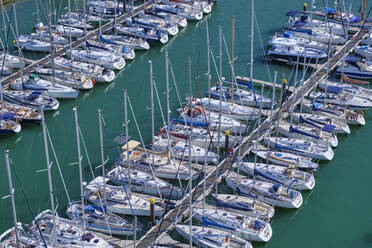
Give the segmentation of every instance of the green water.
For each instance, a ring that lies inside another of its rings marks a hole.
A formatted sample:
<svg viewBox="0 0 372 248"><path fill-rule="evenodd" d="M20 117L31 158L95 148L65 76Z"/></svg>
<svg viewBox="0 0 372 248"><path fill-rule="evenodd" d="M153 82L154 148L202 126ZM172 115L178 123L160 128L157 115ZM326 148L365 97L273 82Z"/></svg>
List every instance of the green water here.
<svg viewBox="0 0 372 248"><path fill-rule="evenodd" d="M162 106L165 107L165 85L164 50L168 49L175 76L179 87L182 102L188 91L187 56L191 57L193 65L193 75L196 75L197 53L201 51L200 75L200 90L207 90L206 71L206 53L205 20L209 22L211 45L214 56L218 54L218 25L222 25L225 38L229 48L231 41L231 16L235 15L237 29L235 51L237 58L235 63L236 75L247 75L247 63L249 55L250 9L251 2L246 0L220 0L213 10L212 14L197 23L191 23L165 46L154 46L150 51L137 53L134 61L128 63L125 69L117 73L117 78L112 84L97 84L93 90L81 93L77 100L62 101L58 111L46 114L46 121L71 199L79 199L79 181L77 165L70 165L77 161L75 134L72 108L78 106L80 125L93 167L100 164L97 109L101 109L107 126L105 133L105 155L114 160L113 153L117 148L110 145L113 138L123 132L123 89L127 89L144 141L148 142L151 137L151 122L148 60L152 60L154 68L154 76L158 89ZM372 236L370 206L372 199L370 177L372 173L369 156L372 135L371 110L365 116L367 123L366 127L353 127L350 136L339 136L339 146L335 151L335 157L333 161L322 164L316 175L316 188L310 192L303 193L304 205L298 210L284 210L278 209L271 223L273 228L273 236L268 244L255 246L270 247L372 247ZM23 125L21 134L0 138L0 150L9 149L12 161L18 172L34 211L38 212L50 207L46 172L35 172L46 167L41 125ZM288 76L291 69L281 65L265 65L262 61L262 51L261 38L265 47L271 34L276 31L280 31L286 19L285 14L286 10L302 8L303 1L289 0L256 1L256 16L259 27L256 31L255 50L254 78L270 80L273 76L275 70ZM17 4L17 14L20 33L29 33L34 25L34 18L35 7L34 0L19 0ZM54 191L58 206L58 212L63 215L67 201L56 166L56 162L51 152ZM31 216L13 175L15 189L18 220L29 224ZM0 232L10 227L12 222L11 216L10 199L0 200ZM3 156L0 156L0 197L9 194ZM176 110L179 105L172 79L171 98L172 116L176 116ZM86 155L83 152L84 180L88 182L91 178ZM130 113L130 135L135 139L140 139ZM157 103L155 127L160 127L163 123ZM224 76L230 77L226 53L224 49ZM217 81L214 65L212 61L212 84ZM354 1L354 7L359 9L359 1ZM98 176L100 170L95 171ZM145 228L147 224L143 221Z"/></svg>

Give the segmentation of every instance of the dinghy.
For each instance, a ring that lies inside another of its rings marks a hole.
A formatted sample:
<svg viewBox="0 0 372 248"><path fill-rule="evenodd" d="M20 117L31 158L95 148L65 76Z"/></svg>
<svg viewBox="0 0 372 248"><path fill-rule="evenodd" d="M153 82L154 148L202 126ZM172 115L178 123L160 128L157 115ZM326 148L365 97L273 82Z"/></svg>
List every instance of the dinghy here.
<svg viewBox="0 0 372 248"><path fill-rule="evenodd" d="M204 162L209 163L217 163L217 154L216 154L201 147L193 146L190 148L188 142L187 143L179 141L169 140L165 138L158 136L154 136L154 142L152 145L155 151L167 152L169 148L169 143L170 141L172 152L171 150L171 154L177 159L184 160L189 160L189 153L191 149L191 160L197 163L203 164Z"/></svg>
<svg viewBox="0 0 372 248"><path fill-rule="evenodd" d="M206 227L197 226L193 225L191 230L192 232L192 241L197 247L206 248L249 248L253 248L249 241L244 240L230 233L230 231L224 231L212 228ZM185 239L190 239L190 229L189 225L184 225L176 224L175 227L177 232Z"/></svg>
<svg viewBox="0 0 372 248"><path fill-rule="evenodd" d="M305 140L299 139L287 138L281 137L275 138L277 137L265 137L264 142L272 148L282 151L290 152L296 154L309 157L314 159L325 160L332 160L334 156L334 153L332 149L329 145L325 145Z"/></svg>
<svg viewBox="0 0 372 248"><path fill-rule="evenodd" d="M216 209L214 206L206 205L203 212L203 208L198 208L200 207L193 208L193 217L197 220L203 223L204 226L212 227L218 229L231 232L235 235L246 240L254 241L267 242L269 241L272 235L272 229L270 224L256 218L235 213L231 212L221 209Z"/></svg>
<svg viewBox="0 0 372 248"><path fill-rule="evenodd" d="M42 95L40 91L20 91L4 90L3 92L3 96L6 101L20 105L28 107L35 108L39 110L42 107L45 111L49 111L58 109L59 105L59 103L56 99Z"/></svg>
<svg viewBox="0 0 372 248"><path fill-rule="evenodd" d="M226 182L229 187L237 191L241 194L246 195L253 198L278 207L289 208L298 208L303 204L303 199L301 193L297 191L281 185L277 183L273 183L250 179L246 177L240 175L238 176L235 172L231 172L226 176L224 177Z"/></svg>
<svg viewBox="0 0 372 248"><path fill-rule="evenodd" d="M215 201L217 206L225 208L232 212L237 212L244 215L248 215L257 218L265 220L269 220L273 217L275 212L274 208L270 205L252 198L244 196L239 195L221 194L212 194L212 196Z"/></svg>
<svg viewBox="0 0 372 248"><path fill-rule="evenodd" d="M91 205L86 205L84 211L84 216L83 214L81 202L73 202L68 205L66 212L66 214L70 219L75 221L80 228L84 227L89 230L108 234L119 235L123 236L126 235L134 235L135 229L131 223L123 218L115 214L108 212L104 212L98 207Z"/></svg>
<svg viewBox="0 0 372 248"><path fill-rule="evenodd" d="M270 182L277 183L281 184L294 189L301 190L310 190L314 188L315 184L315 180L313 175L307 172L300 171L300 170L277 165L269 164L258 163L241 162L239 165L240 170L247 174L251 176L256 176L257 179Z"/></svg>
<svg viewBox="0 0 372 248"><path fill-rule="evenodd" d="M49 96L54 98L75 99L78 95L78 91L69 87L48 81L42 79L35 74L25 74L23 80L20 78L15 79L10 85L10 88L16 90L27 90L40 91L44 95Z"/></svg>
<svg viewBox="0 0 372 248"><path fill-rule="evenodd" d="M97 177L89 183L85 189L84 194L85 199L94 205L98 207L102 207L104 203L104 197L106 197L107 205L105 205L106 211L118 214L127 215L150 216L150 203L137 196L134 194L128 194L126 187L120 186L104 185L103 177ZM155 216L162 216L164 212L162 208L156 205L155 206Z"/></svg>
<svg viewBox="0 0 372 248"><path fill-rule="evenodd" d="M94 65L89 63L74 61L70 60L60 57L59 57L55 59L54 63L56 67L62 70L81 73L85 74L89 76L93 77L96 82L110 82L114 80L115 78L115 74L113 70L110 70L102 67L98 65Z"/></svg>
<svg viewBox="0 0 372 248"><path fill-rule="evenodd" d="M79 227L75 226L73 221L56 216L56 227L53 226L53 217L52 210L47 209L49 210L45 210L35 217L35 220L29 228L29 232L32 237L38 239L41 243L41 239L38 227L40 227L43 238L45 240L49 247L53 247L53 240L55 240L56 247L87 248L113 248L110 244L103 239L91 232L85 232L81 229ZM53 237L54 233L57 237ZM35 222L35 221L37 221L37 226Z"/></svg>
<svg viewBox="0 0 372 248"><path fill-rule="evenodd" d="M120 57L116 55L105 51L87 50L80 50L75 49L71 50L66 50L66 56L67 56L73 60L81 62L90 63L105 67L106 68L112 70L120 70L124 68L125 64L125 60L120 56Z"/></svg>
<svg viewBox="0 0 372 248"><path fill-rule="evenodd" d="M111 171L106 174L112 184L123 186L124 184L131 188L132 191L143 194L153 195L165 198L178 200L182 198L183 194L181 189L165 181L158 178L154 178L152 175L138 170L121 168L120 166L111 170ZM161 196L159 194L160 191Z"/></svg>

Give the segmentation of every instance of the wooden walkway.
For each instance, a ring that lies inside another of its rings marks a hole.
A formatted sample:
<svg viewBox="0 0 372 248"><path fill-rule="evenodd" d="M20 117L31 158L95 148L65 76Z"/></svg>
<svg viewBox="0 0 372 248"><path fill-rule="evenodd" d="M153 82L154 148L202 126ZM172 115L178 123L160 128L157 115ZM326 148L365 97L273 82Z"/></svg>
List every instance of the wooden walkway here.
<svg viewBox="0 0 372 248"><path fill-rule="evenodd" d="M273 122L279 118L285 117L291 104L298 105L303 95L309 94L317 85L318 81L326 77L327 75L327 67L328 63L325 63L308 79L297 89L298 94L291 95L288 99L282 106L281 110L275 110L273 116L264 120L260 127L251 132L248 136L243 138L241 149L242 157L248 155L253 145L253 141L257 139L257 135L259 131L259 140L266 136ZM179 201L175 209L169 211L157 225L153 227L137 242L136 247L148 247L155 243L157 238L163 233L167 232L173 228L173 224L182 221L182 219L188 215L189 207L189 200L188 195ZM206 180L206 186L207 190L205 194L209 194L213 189L216 182L220 182L223 176L227 175L231 169L233 169L234 159L237 155L238 149L235 149L235 152L230 156L225 158L220 164L216 166L214 171L208 174L204 180ZM365 29L357 33L352 40L349 40L329 61L330 71L334 69L342 60L344 56L344 51L346 55L367 35ZM203 196L203 179L192 191L193 202L201 201ZM217 168L219 172L218 177L216 173Z"/></svg>
<svg viewBox="0 0 372 248"><path fill-rule="evenodd" d="M27 66L23 68L23 73L30 73L35 67L40 66L44 66L50 63L51 57L50 53L48 55L37 61L25 60L27 62L32 62ZM75 48L79 46L87 40L90 40L98 36L100 32L98 28L91 31L88 31L87 34L72 42L71 47ZM148 6L150 5L150 1L135 7L132 12L125 13L117 18L116 19L117 24L124 22L126 18L133 16L131 15L136 15L142 11ZM8 86L10 80L13 80L20 77L20 71L17 71L2 80L3 89ZM115 20L111 20L111 21L101 26L101 32L103 33L112 29ZM62 56L65 52L65 50L70 48L70 44L68 44L61 47L55 51L55 57Z"/></svg>

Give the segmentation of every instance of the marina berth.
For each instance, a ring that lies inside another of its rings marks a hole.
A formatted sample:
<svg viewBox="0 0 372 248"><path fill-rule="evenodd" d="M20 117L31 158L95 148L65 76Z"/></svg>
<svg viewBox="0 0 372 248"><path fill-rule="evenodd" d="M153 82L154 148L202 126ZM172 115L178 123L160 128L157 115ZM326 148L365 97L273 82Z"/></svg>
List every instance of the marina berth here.
<svg viewBox="0 0 372 248"><path fill-rule="evenodd" d="M150 49L150 46L148 42L140 38L136 38L123 35L100 35L99 37L99 41L103 43L111 44L119 46L123 46L132 48L135 50L146 50Z"/></svg>
<svg viewBox="0 0 372 248"><path fill-rule="evenodd" d="M133 48L129 47L111 44L107 43L92 41L88 41L82 44L85 49L89 49L89 48L93 49L111 52L118 55L122 56L125 59L133 60L135 57L135 53Z"/></svg>

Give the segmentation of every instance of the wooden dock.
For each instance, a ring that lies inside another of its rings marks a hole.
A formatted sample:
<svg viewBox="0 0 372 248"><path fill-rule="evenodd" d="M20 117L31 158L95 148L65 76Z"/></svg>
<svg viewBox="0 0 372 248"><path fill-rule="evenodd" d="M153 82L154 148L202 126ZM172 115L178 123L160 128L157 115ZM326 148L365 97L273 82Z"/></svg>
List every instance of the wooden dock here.
<svg viewBox="0 0 372 248"><path fill-rule="evenodd" d="M243 138L242 144L240 149L243 157L248 155L253 146L253 141L256 141L258 132L259 132L259 140L262 140L267 134L273 122L279 118L286 117L293 102L295 106L298 105L303 95L309 94L317 85L318 81L324 79L327 75L327 64L331 72L343 59L367 34L366 30L361 30L338 51L334 56L330 58L328 62L324 64L313 73L302 85L297 88L297 94L292 94L287 101L283 103L281 110L277 109L270 118L266 118L259 127L254 130L247 136ZM170 211L153 227L137 242L136 247L148 247L156 243L161 234L169 231L173 228L173 224L180 222L185 217L188 215L189 207L189 196L187 195L178 202L176 208ZM203 197L203 184L205 179L207 191L205 193L207 196L213 189L216 182L220 182L223 176L227 175L233 168L235 159L238 155L238 149L235 149L233 153L216 166L214 171L208 174L204 180L201 180L195 188L192 191L193 202L201 201ZM260 82L271 87L274 85L268 82L255 80L256 82ZM218 169L219 173L220 174L216 175L216 170Z"/></svg>

